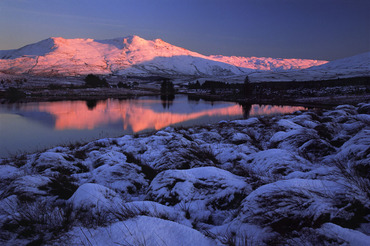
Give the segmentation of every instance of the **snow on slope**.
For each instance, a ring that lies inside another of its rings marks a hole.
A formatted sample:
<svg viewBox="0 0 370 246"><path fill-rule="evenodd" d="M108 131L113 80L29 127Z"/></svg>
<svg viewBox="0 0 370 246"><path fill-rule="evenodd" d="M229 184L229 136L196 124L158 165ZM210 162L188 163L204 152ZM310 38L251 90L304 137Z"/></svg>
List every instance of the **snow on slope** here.
<svg viewBox="0 0 370 246"><path fill-rule="evenodd" d="M341 75L348 76L354 76L362 74L366 76L370 75L370 52L365 53L354 56L333 61L323 65L307 69L306 71L313 71L311 72L327 70L328 72L331 71L332 73L336 73L339 76L343 76Z"/></svg>
<svg viewBox="0 0 370 246"><path fill-rule="evenodd" d="M290 59L255 58L216 56L205 56L167 43L160 39L146 40L136 36L127 36L129 37L104 40L51 38L14 50L0 51L0 72L19 74L25 73L43 75L79 75L91 73L104 74L159 74L223 76L241 75L249 73L255 70L276 70L301 69L326 63L326 61Z"/></svg>
<svg viewBox="0 0 370 246"><path fill-rule="evenodd" d="M219 56L210 56L211 59L222 62L234 65L240 67L253 69L258 70L275 70L277 71L295 69L303 69L324 64L328 61L315 60L303 59L288 59L261 57L262 58L254 57L242 57L230 56L232 57L217 55Z"/></svg>
<svg viewBox="0 0 370 246"><path fill-rule="evenodd" d="M8 50L0 51L0 58L3 59L15 59L23 56L27 56L31 57L36 56L43 56L52 51L54 47L54 43L52 38L49 38L34 44L27 45L19 49Z"/></svg>
<svg viewBox="0 0 370 246"><path fill-rule="evenodd" d="M329 62L328 63L300 70L280 71L259 71L255 73L250 74L249 77L252 82L269 81L294 81L292 80L301 81L324 80L366 76L370 76L370 52L366 52L358 55Z"/></svg>

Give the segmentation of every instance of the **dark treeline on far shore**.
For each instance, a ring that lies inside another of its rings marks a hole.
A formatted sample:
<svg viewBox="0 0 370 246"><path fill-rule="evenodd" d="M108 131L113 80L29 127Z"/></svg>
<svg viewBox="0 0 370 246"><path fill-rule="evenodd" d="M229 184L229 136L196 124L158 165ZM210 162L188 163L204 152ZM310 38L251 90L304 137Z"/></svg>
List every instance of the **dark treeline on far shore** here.
<svg viewBox="0 0 370 246"><path fill-rule="evenodd" d="M304 88L313 88L332 87L343 86L370 85L370 77L361 77L347 78L327 80L309 81L293 81L271 82L266 82L250 83L248 77L244 80L244 84L227 83L218 81L207 80L202 84L198 81L194 83L189 83L188 89L205 89L203 90L212 89L235 89L244 90L247 86L251 93L253 93L253 91L257 91L263 89L284 90Z"/></svg>
<svg viewBox="0 0 370 246"><path fill-rule="evenodd" d="M311 81L262 82L256 83L250 83L250 82L247 76L243 84L233 84L217 81L213 81L207 80L202 84L197 81L188 85L188 89L191 90L206 92L211 95L232 95L232 97L252 99L265 98L280 100L286 98L309 97L331 96L342 95L361 95L370 93L370 77L365 77L347 78L331 80Z"/></svg>
<svg viewBox="0 0 370 246"><path fill-rule="evenodd" d="M370 77L356 77L352 78L333 79L329 80L309 81L296 81L274 82L263 82L250 84L257 89L262 87L277 90L299 89L300 88L317 88L328 87L347 86L366 85L370 85Z"/></svg>

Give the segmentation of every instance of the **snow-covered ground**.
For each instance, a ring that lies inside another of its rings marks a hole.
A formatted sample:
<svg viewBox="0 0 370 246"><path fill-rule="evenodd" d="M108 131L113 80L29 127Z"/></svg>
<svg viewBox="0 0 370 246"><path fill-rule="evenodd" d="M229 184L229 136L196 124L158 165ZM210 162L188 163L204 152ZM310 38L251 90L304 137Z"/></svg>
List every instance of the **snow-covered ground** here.
<svg viewBox="0 0 370 246"><path fill-rule="evenodd" d="M0 243L8 245L18 245L27 243L53 245L370 245L370 103L356 106L343 105L331 110L314 110L282 116L256 117L243 120L224 121L217 124L181 129L168 128L149 135L133 136L129 135L118 138L101 139L87 144L58 147L39 153L1 160L0 169Z"/></svg>

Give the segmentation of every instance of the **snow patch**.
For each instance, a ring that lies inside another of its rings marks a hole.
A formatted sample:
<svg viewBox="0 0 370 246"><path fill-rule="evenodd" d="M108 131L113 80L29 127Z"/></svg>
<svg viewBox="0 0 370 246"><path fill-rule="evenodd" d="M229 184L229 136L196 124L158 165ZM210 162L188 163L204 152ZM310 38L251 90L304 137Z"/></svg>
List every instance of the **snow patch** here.
<svg viewBox="0 0 370 246"><path fill-rule="evenodd" d="M219 245L216 241L207 238L199 232L191 228L174 222L146 216L139 216L139 217L120 222L113 223L107 227L102 227L95 229L79 228L75 228L66 236L69 237L68 244L76 244L88 245L93 243L95 245L146 245L150 246L163 245L193 245L208 246Z"/></svg>

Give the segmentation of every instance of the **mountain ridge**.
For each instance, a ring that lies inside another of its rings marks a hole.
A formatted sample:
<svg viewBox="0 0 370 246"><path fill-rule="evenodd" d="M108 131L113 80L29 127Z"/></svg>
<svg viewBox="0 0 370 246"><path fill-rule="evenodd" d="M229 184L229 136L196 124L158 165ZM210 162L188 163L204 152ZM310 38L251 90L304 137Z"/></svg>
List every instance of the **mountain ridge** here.
<svg viewBox="0 0 370 246"><path fill-rule="evenodd" d="M4 73L61 76L82 75L90 73L102 74L137 75L158 74L208 76L224 76L245 75L255 70L264 71L282 71L307 68L327 63L327 61L304 59L295 59L244 57L216 55L207 56L167 43L161 39L147 40L135 35L131 36L100 40L79 38L73 39L67 39L60 37L52 37L17 49L0 51L0 72Z"/></svg>

